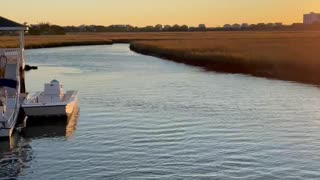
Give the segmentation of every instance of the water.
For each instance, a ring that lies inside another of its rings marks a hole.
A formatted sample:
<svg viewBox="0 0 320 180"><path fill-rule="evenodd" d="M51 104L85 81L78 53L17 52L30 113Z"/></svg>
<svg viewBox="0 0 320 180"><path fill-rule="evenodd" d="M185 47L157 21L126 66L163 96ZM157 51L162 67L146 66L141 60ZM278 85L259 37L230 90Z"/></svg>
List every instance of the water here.
<svg viewBox="0 0 320 180"><path fill-rule="evenodd" d="M79 89L79 98L80 114L67 129L65 125L26 129L31 133L27 136L14 136L9 144L1 142L0 163L0 178L35 179L227 179L320 179L320 88L296 83L257 78L243 75L221 74L204 71L200 69L155 58L136 54L130 51L127 45L106 46L74 47L31 50L26 51L27 64L39 65L39 70L26 73L27 89L32 92L42 89L43 83L55 78L61 81L65 89Z"/></svg>

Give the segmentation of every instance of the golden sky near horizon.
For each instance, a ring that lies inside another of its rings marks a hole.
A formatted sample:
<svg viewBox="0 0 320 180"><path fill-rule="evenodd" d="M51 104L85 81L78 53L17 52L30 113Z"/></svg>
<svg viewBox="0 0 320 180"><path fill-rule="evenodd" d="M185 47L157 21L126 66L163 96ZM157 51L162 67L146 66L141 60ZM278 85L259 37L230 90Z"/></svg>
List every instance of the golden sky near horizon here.
<svg viewBox="0 0 320 180"><path fill-rule="evenodd" d="M304 13L315 12L320 12L320 0L25 0L2 0L0 15L21 23L26 22L33 24L41 22L49 22L53 24L64 25L70 25L93 24L97 25L128 24L139 26L162 24L167 24L172 25L174 24L194 26L203 23L209 26L220 26L225 24L242 23L275 22L282 22L286 24L290 24L294 22L302 22L302 17Z"/></svg>

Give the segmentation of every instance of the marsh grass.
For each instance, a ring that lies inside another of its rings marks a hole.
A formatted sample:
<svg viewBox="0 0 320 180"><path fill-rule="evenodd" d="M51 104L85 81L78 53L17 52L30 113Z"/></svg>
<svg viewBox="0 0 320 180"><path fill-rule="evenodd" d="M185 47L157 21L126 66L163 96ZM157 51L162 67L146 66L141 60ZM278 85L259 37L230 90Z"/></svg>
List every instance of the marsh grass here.
<svg viewBox="0 0 320 180"><path fill-rule="evenodd" d="M25 39L25 45L26 49L39 48L53 47L68 46L89 45L108 44L112 44L112 41L109 39L97 36L87 35L48 35L46 36L26 36ZM0 36L0 48L8 47L10 48L17 47L18 45L18 38L12 36L8 37Z"/></svg>
<svg viewBox="0 0 320 180"><path fill-rule="evenodd" d="M210 35L208 39L199 39L151 41L145 41L135 42L131 44L131 49L137 52L160 57L187 64L203 67L207 69L222 72L250 74L256 76L303 82L305 83L320 84L320 32L296 33L273 32L249 33L246 34L242 33L230 32L230 34L214 38Z"/></svg>
<svg viewBox="0 0 320 180"><path fill-rule="evenodd" d="M296 81L315 84L320 84L320 32L312 32L211 32L149 33L77 33L65 35L29 36L25 36L26 48L36 48L83 45L94 45L118 43L131 43L130 48L136 52L168 59L178 62L202 67L208 70L212 70L222 72L250 74L257 76ZM0 36L0 47L17 47L17 37Z"/></svg>

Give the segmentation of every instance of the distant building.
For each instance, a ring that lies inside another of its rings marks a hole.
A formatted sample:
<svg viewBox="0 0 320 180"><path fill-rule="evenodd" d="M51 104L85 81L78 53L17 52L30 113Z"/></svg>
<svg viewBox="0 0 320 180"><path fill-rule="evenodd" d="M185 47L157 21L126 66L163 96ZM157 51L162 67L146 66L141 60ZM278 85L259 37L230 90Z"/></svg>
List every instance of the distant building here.
<svg viewBox="0 0 320 180"><path fill-rule="evenodd" d="M312 12L309 14L304 14L303 23L307 25L310 25L316 23L320 23L320 13L316 13Z"/></svg>

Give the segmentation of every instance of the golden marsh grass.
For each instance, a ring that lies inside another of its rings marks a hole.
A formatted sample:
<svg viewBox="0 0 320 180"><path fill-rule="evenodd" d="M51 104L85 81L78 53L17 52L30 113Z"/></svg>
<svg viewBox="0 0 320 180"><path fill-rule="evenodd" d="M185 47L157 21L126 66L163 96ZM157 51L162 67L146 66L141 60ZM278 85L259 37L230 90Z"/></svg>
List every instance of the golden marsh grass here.
<svg viewBox="0 0 320 180"><path fill-rule="evenodd" d="M137 52L169 59L187 64L199 66L211 70L234 73L240 73L251 74L257 76L269 77L273 78L320 84L320 32L252 32L176 32L172 33L168 32L164 33L79 33L64 35L32 36L25 36L26 48L32 48L53 47L79 45L111 44L114 43L131 43L131 49ZM17 46L17 37L0 36L0 47L12 47Z"/></svg>

